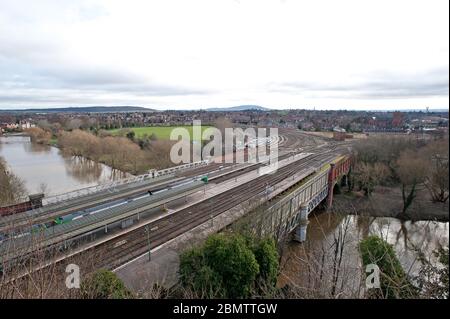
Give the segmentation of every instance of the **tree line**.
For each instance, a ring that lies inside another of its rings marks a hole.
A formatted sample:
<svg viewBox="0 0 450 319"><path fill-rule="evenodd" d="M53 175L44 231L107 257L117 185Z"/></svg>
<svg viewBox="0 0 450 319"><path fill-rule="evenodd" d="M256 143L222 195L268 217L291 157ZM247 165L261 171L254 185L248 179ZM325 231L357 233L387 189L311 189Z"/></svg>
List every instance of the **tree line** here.
<svg viewBox="0 0 450 319"><path fill-rule="evenodd" d="M97 162L103 163L113 168L133 174L140 174L144 173L150 169L159 169L171 166L170 155L171 141L157 140L155 136L149 136L145 135L139 139L135 137L132 131L120 131L118 136L113 136L109 132L100 130L94 132L77 129L69 131L58 131L55 136L49 129L37 127L27 130L32 141L41 144L50 144L50 140L54 135L57 140L58 147L68 156L78 156L87 158Z"/></svg>
<svg viewBox="0 0 450 319"><path fill-rule="evenodd" d="M350 190L356 189L364 192L365 196L370 197L376 186L380 185L397 187L401 188L403 203L403 209L398 217L405 217L408 209L416 198L418 189L422 187L428 190L432 201L445 203L449 197L449 168L448 164L449 150L448 137L427 141L406 136L381 136L379 137L371 137L355 144L354 149L355 162L350 181Z"/></svg>

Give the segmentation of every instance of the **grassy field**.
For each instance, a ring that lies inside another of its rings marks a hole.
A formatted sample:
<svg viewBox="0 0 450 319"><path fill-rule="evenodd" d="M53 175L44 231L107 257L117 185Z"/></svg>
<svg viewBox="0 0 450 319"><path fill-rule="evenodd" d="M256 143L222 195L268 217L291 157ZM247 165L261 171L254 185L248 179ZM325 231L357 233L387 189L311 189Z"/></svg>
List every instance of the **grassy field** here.
<svg viewBox="0 0 450 319"><path fill-rule="evenodd" d="M192 133L193 129L192 126L150 126L148 127L144 127L126 128L135 132L135 136L138 138L142 137L145 134L149 135L149 136L153 134L158 138L156 139L165 140L169 140L170 138L171 131L175 128L179 127L186 128L188 131L192 140ZM116 134L121 130L119 129L115 129L110 131L112 134ZM202 134L205 129L209 127L210 126L202 126Z"/></svg>

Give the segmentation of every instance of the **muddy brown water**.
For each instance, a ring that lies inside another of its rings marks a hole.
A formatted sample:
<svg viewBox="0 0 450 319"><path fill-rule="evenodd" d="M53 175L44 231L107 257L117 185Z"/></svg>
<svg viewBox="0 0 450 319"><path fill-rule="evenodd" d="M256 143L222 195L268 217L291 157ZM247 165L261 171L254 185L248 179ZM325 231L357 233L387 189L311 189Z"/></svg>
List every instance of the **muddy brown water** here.
<svg viewBox="0 0 450 319"><path fill-rule="evenodd" d="M15 135L15 136L0 137L0 156L4 158L12 172L23 180L28 193L40 192L41 184L47 184L47 196L59 194L115 180L129 176L129 174L113 169L106 165L89 160L85 158L64 156L58 148L46 145L31 143L28 136Z"/></svg>
<svg viewBox="0 0 450 319"><path fill-rule="evenodd" d="M288 284L316 296L323 296L328 297L334 282L337 282L334 294L349 297L356 297L361 296L361 287L365 285L365 276L357 246L360 240L370 235L378 235L392 244L405 271L412 276L417 275L421 265L418 259L418 251L422 251L432 262L437 261L432 252L442 246L448 247L449 241L449 223L432 221L404 222L394 218L372 217L349 215L345 216L332 213L318 212L311 216L310 215L306 242L302 244L290 241L285 244L281 264L282 269L278 284L281 288ZM339 269L337 276L335 269ZM337 277L338 281L332 280Z"/></svg>

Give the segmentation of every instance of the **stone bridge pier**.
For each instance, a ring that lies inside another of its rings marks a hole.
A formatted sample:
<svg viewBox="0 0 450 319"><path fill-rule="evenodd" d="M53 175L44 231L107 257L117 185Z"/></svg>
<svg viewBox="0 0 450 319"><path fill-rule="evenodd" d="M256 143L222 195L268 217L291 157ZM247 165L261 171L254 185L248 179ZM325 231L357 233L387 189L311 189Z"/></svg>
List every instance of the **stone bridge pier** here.
<svg viewBox="0 0 450 319"><path fill-rule="evenodd" d="M294 236L294 240L298 242L302 242L306 241L307 226L309 222L308 217L308 205L302 205L300 208L298 225L295 229Z"/></svg>

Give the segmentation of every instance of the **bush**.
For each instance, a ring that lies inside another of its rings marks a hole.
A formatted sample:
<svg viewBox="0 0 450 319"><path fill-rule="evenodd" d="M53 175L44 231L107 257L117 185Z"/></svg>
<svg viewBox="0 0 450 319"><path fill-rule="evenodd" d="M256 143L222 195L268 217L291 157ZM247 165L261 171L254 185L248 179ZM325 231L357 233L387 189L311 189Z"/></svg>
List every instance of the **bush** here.
<svg viewBox="0 0 450 319"><path fill-rule="evenodd" d="M88 299L118 299L131 298L132 296L131 292L126 288L122 281L118 278L116 274L108 270L100 269L94 273L82 283L81 291L82 297Z"/></svg>
<svg viewBox="0 0 450 319"><path fill-rule="evenodd" d="M207 239L204 248L204 255L207 263L222 279L223 285L227 297L232 298L246 297L250 294L251 287L259 271L259 266L252 251L248 247L243 237L238 235L228 236L222 234L218 234Z"/></svg>
<svg viewBox="0 0 450 319"><path fill-rule="evenodd" d="M204 297L246 298L250 296L257 280L263 280L265 285L274 288L276 283L278 268L278 256L274 241L270 239L258 241L249 239L237 234L216 234L207 239L203 247L190 250L182 255L180 261L180 278L184 287L194 290L197 295Z"/></svg>
<svg viewBox="0 0 450 319"><path fill-rule="evenodd" d="M194 248L181 255L180 260L180 278L183 285L192 289L201 297L222 297L223 291L222 280L212 269L205 264L203 253L200 249L196 249Z"/></svg>
<svg viewBox="0 0 450 319"><path fill-rule="evenodd" d="M260 241L256 244L253 250L256 259L259 265L260 272L259 275L261 279L271 285L275 286L277 281L279 262L278 260L279 258L275 242L272 238L268 238Z"/></svg>
<svg viewBox="0 0 450 319"><path fill-rule="evenodd" d="M133 140L134 140L135 136L135 132L133 131L131 131L127 133L126 136L128 139Z"/></svg>

